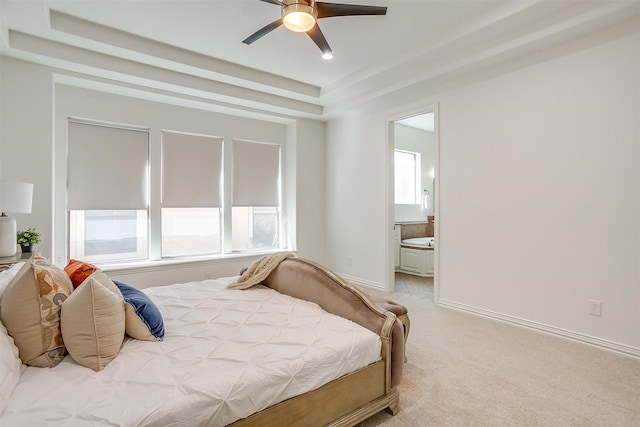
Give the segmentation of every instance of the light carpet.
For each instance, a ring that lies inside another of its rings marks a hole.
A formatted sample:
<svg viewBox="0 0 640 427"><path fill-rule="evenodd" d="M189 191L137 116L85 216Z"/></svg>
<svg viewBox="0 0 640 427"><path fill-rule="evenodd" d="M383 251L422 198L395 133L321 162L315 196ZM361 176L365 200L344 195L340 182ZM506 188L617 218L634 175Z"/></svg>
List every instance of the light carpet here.
<svg viewBox="0 0 640 427"><path fill-rule="evenodd" d="M383 411L361 423L359 427L386 426L610 426L623 427L640 426L640 361L608 351L435 305L430 300L413 297L407 294L378 292L367 289L366 293L384 295L408 307L411 327L407 348L408 359L400 387L400 412L394 417Z"/></svg>

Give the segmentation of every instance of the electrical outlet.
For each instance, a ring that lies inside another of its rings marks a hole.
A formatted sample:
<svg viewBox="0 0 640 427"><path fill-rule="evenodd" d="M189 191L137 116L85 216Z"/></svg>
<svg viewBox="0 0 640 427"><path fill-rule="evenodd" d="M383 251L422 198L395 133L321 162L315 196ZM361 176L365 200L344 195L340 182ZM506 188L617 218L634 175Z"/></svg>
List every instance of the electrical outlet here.
<svg viewBox="0 0 640 427"><path fill-rule="evenodd" d="M350 256L348 257L347 258L347 265L351 266L352 264L352 257Z"/></svg>
<svg viewBox="0 0 640 427"><path fill-rule="evenodd" d="M602 310L602 302L597 300L589 300L589 314L597 316L601 316Z"/></svg>

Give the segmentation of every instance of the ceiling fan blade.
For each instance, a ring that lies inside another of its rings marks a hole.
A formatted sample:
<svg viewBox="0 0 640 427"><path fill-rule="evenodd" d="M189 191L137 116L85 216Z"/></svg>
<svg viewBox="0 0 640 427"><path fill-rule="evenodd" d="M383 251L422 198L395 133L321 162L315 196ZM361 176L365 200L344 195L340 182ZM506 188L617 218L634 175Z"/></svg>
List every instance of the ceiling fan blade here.
<svg viewBox="0 0 640 427"><path fill-rule="evenodd" d="M262 28L250 36L243 40L243 43L249 45L272 31L281 25L282 25L282 19L278 19Z"/></svg>
<svg viewBox="0 0 640 427"><path fill-rule="evenodd" d="M332 52L332 51L327 41L319 27L316 22L314 27L306 33L309 35L309 36L320 49L324 53L322 54L327 54Z"/></svg>
<svg viewBox="0 0 640 427"><path fill-rule="evenodd" d="M387 7L373 6L360 5L331 3L323 2L316 2L316 7L318 14L318 19L323 18L339 16L368 15L386 15Z"/></svg>
<svg viewBox="0 0 640 427"><path fill-rule="evenodd" d="M282 6L282 2L277 0L258 0L260 1L277 5Z"/></svg>

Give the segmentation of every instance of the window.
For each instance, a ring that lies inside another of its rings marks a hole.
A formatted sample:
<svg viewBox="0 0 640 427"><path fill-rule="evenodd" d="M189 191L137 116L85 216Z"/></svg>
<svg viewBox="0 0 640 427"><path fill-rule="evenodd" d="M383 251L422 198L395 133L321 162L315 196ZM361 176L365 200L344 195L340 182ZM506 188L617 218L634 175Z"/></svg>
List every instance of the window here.
<svg viewBox="0 0 640 427"><path fill-rule="evenodd" d="M191 134L162 130L162 165L161 238L162 242L161 251L162 257L184 256L221 253L221 207L222 139L218 137Z"/></svg>
<svg viewBox="0 0 640 427"><path fill-rule="evenodd" d="M279 210L274 207L233 207L232 212L232 247L234 251L273 249L279 247Z"/></svg>
<svg viewBox="0 0 640 427"><path fill-rule="evenodd" d="M282 241L281 176L281 146L277 144L239 140L225 141L219 137L166 130L160 130L154 158L151 154L150 129L73 119L69 119L67 174L68 249L70 258L77 258L92 262L111 262L224 254L226 249L234 252L279 249ZM224 197L225 178L231 191ZM228 148L229 152L226 165L223 154Z"/></svg>
<svg viewBox="0 0 640 427"><path fill-rule="evenodd" d="M221 253L220 208L162 208L162 257L169 257Z"/></svg>
<svg viewBox="0 0 640 427"><path fill-rule="evenodd" d="M118 127L108 124L83 121L70 119L68 130L69 134L67 180L68 184L67 203L69 226L69 258L79 258L90 262L146 258L148 253L148 155L149 129L129 127Z"/></svg>
<svg viewBox="0 0 640 427"><path fill-rule="evenodd" d="M92 262L147 258L147 210L72 210L69 216L70 232L69 251L70 258L80 259Z"/></svg>
<svg viewBox="0 0 640 427"><path fill-rule="evenodd" d="M421 153L399 150L394 150L394 176L395 204L422 204L420 193L421 183Z"/></svg>
<svg viewBox="0 0 640 427"><path fill-rule="evenodd" d="M279 247L280 225L280 145L238 140L233 140L233 187L232 220L232 247L234 251L269 249Z"/></svg>

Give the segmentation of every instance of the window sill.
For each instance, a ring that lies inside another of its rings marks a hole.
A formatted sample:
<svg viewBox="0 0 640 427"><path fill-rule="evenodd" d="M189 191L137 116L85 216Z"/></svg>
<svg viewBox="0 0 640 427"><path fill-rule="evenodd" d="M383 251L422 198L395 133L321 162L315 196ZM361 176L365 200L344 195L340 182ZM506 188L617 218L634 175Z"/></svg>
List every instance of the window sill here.
<svg viewBox="0 0 640 427"><path fill-rule="evenodd" d="M238 262L247 260L252 262L256 259L265 255L277 253L290 252L289 250L281 249L274 249L274 250L235 252L230 254L192 257L169 258L158 260L146 260L125 262L113 263L95 263L96 266L106 272L125 274L166 270L170 268L179 268L203 265L217 265L232 262Z"/></svg>

